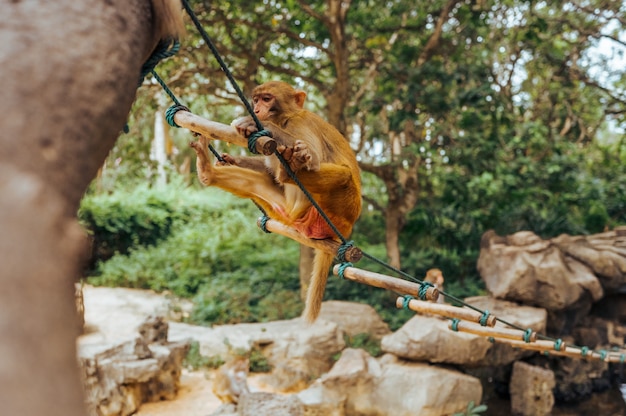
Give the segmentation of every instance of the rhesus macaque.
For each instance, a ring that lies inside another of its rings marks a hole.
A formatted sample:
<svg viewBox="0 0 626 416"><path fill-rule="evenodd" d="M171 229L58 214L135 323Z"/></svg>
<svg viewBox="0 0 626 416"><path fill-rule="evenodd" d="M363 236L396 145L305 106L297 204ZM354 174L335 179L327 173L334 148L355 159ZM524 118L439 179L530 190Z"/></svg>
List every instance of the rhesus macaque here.
<svg viewBox="0 0 626 416"><path fill-rule="evenodd" d="M242 356L236 356L230 361L221 366L214 374L212 389L213 393L224 403L232 403L237 404L241 395L249 392L249 388L247 383L247 379L249 372L249 358Z"/></svg>
<svg viewBox="0 0 626 416"><path fill-rule="evenodd" d="M296 90L286 83L274 81L257 86L253 92L254 112L265 128L271 132L277 144L277 150L296 174L298 179L343 236L348 238L361 211L361 191L360 172L356 158L346 139L331 125L315 114L303 108L306 93ZM250 198L263 208L269 217L294 228L307 237L313 239L339 239L288 174L275 155L254 157L233 157L224 153L224 161L212 167L207 149L208 139L202 136L191 144L197 154L197 166L199 181L208 186L216 186L243 198ZM329 272L334 255L316 249L311 280L307 293L304 315L307 322L313 322L319 314ZM247 117L233 122L238 132L247 137L258 130L252 118Z"/></svg>
<svg viewBox="0 0 626 416"><path fill-rule="evenodd" d="M443 291L444 279L443 275L441 270L437 268L432 268L427 271L424 281L432 284L441 292ZM436 303L445 303L444 297L441 293Z"/></svg>

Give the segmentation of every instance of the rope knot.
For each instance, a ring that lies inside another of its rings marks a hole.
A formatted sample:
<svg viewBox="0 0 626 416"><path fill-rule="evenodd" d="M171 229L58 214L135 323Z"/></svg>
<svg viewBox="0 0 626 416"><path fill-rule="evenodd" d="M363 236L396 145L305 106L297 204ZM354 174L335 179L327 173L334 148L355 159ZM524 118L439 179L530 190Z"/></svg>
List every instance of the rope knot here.
<svg viewBox="0 0 626 416"><path fill-rule="evenodd" d="M248 139L248 149L251 153L258 154L260 154L259 153L256 148L256 144L258 139L261 137L273 137L270 131L266 129L263 129L258 131L251 134Z"/></svg>
<svg viewBox="0 0 626 416"><path fill-rule="evenodd" d="M341 279L345 279L344 274L345 269L348 267L352 267L353 265L352 263L348 262L343 262L345 263L340 264L338 270L338 275Z"/></svg>
<svg viewBox="0 0 626 416"><path fill-rule="evenodd" d="M343 262L347 262L348 261L346 258L346 254L350 249L354 247L354 245L353 241L347 241L339 246L337 253L337 257L339 261Z"/></svg>
<svg viewBox="0 0 626 416"><path fill-rule="evenodd" d="M560 338L556 340L554 344L554 349L557 351L561 351L562 345L563 344L562 339L561 340Z"/></svg>
<svg viewBox="0 0 626 416"><path fill-rule="evenodd" d="M531 338L533 331L531 328L527 328L529 329L526 329L523 336L523 340L527 343L529 343L531 342Z"/></svg>
<svg viewBox="0 0 626 416"><path fill-rule="evenodd" d="M259 226L263 232L268 233L268 234L272 232L266 228L267 222L271 219L266 215L264 215L259 218Z"/></svg>
<svg viewBox="0 0 626 416"><path fill-rule="evenodd" d="M489 315L490 317L490 313L489 310L485 310L480 319L479 322L481 326L487 326Z"/></svg>
<svg viewBox="0 0 626 416"><path fill-rule="evenodd" d="M458 318L453 318L451 324L451 329L456 332L458 332L458 325L460 321Z"/></svg>
<svg viewBox="0 0 626 416"><path fill-rule="evenodd" d="M410 300L414 299L414 297L409 295L404 295L403 305L403 309L409 310L409 306Z"/></svg>
<svg viewBox="0 0 626 416"><path fill-rule="evenodd" d="M166 111L165 116L166 120L170 126L178 128L180 128L180 126L175 123L174 118L175 114L179 111L185 111L189 112L190 110L186 106L180 105L174 105L169 107Z"/></svg>
<svg viewBox="0 0 626 416"><path fill-rule="evenodd" d="M427 292L429 288L434 286L432 283L428 282L423 282L420 284L420 288L418 294L420 299L423 300L427 300Z"/></svg>

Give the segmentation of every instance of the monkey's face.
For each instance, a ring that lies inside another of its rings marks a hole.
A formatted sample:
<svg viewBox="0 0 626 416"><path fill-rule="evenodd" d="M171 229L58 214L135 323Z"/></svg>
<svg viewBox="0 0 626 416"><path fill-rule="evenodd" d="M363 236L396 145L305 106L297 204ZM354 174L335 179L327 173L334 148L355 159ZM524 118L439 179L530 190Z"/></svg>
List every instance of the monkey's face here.
<svg viewBox="0 0 626 416"><path fill-rule="evenodd" d="M259 120L263 121L272 120L273 117L280 114L280 110L277 99L273 94L267 93L260 93L253 95L254 111Z"/></svg>

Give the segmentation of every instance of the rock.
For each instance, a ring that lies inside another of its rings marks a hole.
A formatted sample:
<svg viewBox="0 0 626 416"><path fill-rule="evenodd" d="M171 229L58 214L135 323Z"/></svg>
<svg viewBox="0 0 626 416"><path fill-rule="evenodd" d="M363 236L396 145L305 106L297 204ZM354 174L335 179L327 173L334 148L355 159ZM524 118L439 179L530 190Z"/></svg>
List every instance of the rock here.
<svg viewBox="0 0 626 416"><path fill-rule="evenodd" d="M285 392L301 390L313 380L329 370L333 363L332 356L341 351L345 346L343 335L337 324L320 319L308 326L300 317L295 319L262 323L215 326L211 328L197 327L173 322L170 326L169 338L173 340L193 339L199 342L201 355L209 357L215 356L226 357L232 349L243 351L259 350L268 360L273 370L263 381L274 389Z"/></svg>
<svg viewBox="0 0 626 416"><path fill-rule="evenodd" d="M306 390L298 394L305 407L306 413L343 416L381 416L386 415L403 416L408 415L433 416L451 414L465 410L470 400L479 403L481 399L482 387L478 379L450 370L424 364L404 362L391 355L387 355L378 360L370 356L365 351L356 349L346 349L331 371L322 377ZM330 413L323 413L328 409L332 409L336 409Z"/></svg>
<svg viewBox="0 0 626 416"><path fill-rule="evenodd" d="M257 392L241 396L240 401L237 408L239 416L304 416L304 411L303 406L297 396L293 395L285 395L262 392Z"/></svg>
<svg viewBox="0 0 626 416"><path fill-rule="evenodd" d="M377 360L361 349L348 348L343 351L341 356L330 371L319 379L308 389L299 393L299 397L304 404L307 413L327 414L341 416L358 414L358 409L366 408L369 403L369 396L374 388L374 380L380 376L381 368ZM335 409L328 413L330 409Z"/></svg>
<svg viewBox="0 0 626 416"><path fill-rule="evenodd" d="M351 337L361 334L367 334L373 338L379 340L384 336L391 332L388 326L380 317L374 308L369 305L355 302L337 301L327 301L322 303L322 306L319 318L336 323L342 331Z"/></svg>
<svg viewBox="0 0 626 416"><path fill-rule="evenodd" d="M510 384L511 408L513 415L526 416L546 416L552 414L552 409L554 405L554 397L552 391L555 385L555 377L553 372L549 370L519 361L513 364L513 369Z"/></svg>
<svg viewBox="0 0 626 416"><path fill-rule="evenodd" d="M603 297L602 302L598 302L593 305L592 313L600 317L614 321L618 321L622 324L626 324L626 294L619 293Z"/></svg>
<svg viewBox="0 0 626 416"><path fill-rule="evenodd" d="M138 327L138 331L144 342L148 344L155 343L166 343L168 338L168 330L169 326L162 316L150 316Z"/></svg>
<svg viewBox="0 0 626 416"><path fill-rule="evenodd" d="M78 355L80 367L82 372L89 415L106 416L125 416L135 413L142 403L159 400L175 398L178 389L183 360L189 348L189 342L169 342L162 340L158 343L147 344L141 336L128 341L114 344L90 343L91 338L85 337L78 340ZM153 327L154 322L162 322L153 320L143 326L146 328Z"/></svg>
<svg viewBox="0 0 626 416"><path fill-rule="evenodd" d="M564 251L564 244L549 240L542 240L532 232L520 232L507 237L499 237L492 231L487 231L481 239L481 249L477 265L478 270L488 289L494 297L523 303L528 305L541 307L551 310L562 310L584 299L589 305L602 297L604 293L599 281L593 272L593 268Z"/></svg>
<svg viewBox="0 0 626 416"><path fill-rule="evenodd" d="M554 372L556 383L554 390L555 399L560 402L576 402L582 399L588 398L593 392L604 391L610 387L610 380L608 372L608 363L598 360L583 360L578 358L558 357L541 357L545 361L549 364L550 369ZM536 357L534 362L540 362L540 357Z"/></svg>
<svg viewBox="0 0 626 416"><path fill-rule="evenodd" d="M592 270L595 275L599 278L604 288L610 291L614 291L626 283L626 246L624 245L623 236L618 236L616 230L604 233L587 236L576 236L562 235L551 240L564 254L584 264Z"/></svg>
<svg viewBox="0 0 626 416"><path fill-rule="evenodd" d="M470 365L476 365L485 359L487 353L492 345L486 338L467 333L453 331L447 328L449 320L442 318L430 316L416 315L408 321L396 332L384 337L381 342L381 347L383 351L411 361L422 361L434 363L440 363Z"/></svg>

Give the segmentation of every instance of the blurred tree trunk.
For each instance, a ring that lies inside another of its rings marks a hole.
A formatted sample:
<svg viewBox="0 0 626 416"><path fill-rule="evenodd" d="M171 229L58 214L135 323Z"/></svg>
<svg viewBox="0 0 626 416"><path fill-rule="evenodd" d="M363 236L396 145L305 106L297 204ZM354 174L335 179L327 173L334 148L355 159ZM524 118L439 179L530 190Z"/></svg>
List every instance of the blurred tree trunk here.
<svg viewBox="0 0 626 416"><path fill-rule="evenodd" d="M152 11L149 0L72 1L0 0L2 19L0 26L0 76L2 127L0 136L0 279L0 395L2 414L26 416L76 416L85 414L81 383L77 366L76 339L78 332L74 287L85 252L84 233L74 218L81 197L122 130L137 87L141 65L155 45Z"/></svg>

